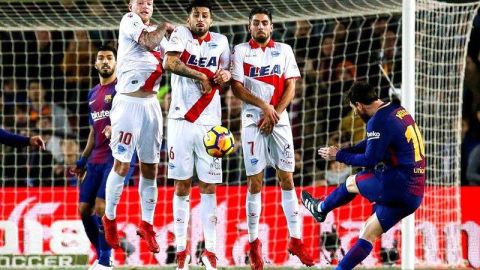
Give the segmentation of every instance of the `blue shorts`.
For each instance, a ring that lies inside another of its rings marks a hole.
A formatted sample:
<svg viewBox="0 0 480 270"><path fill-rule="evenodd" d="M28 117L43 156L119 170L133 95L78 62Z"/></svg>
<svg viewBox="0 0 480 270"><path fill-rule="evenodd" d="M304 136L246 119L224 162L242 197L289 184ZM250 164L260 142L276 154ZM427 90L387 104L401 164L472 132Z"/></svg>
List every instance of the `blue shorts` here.
<svg viewBox="0 0 480 270"><path fill-rule="evenodd" d="M356 174L355 180L361 195L369 200L370 202L375 203L373 207L373 211L376 215L381 225L384 232L386 232L402 219L415 211L421 204L423 196L417 196L412 194L407 191L405 175L397 170L390 169L388 170L365 170Z"/></svg>
<svg viewBox="0 0 480 270"><path fill-rule="evenodd" d="M107 179L110 172L113 166L113 162L109 163L99 164L94 164L88 163L87 168L86 175L80 186L80 195L79 201L81 202L90 204L91 206L95 205L95 199L98 198L105 200L106 186ZM128 183L130 178L134 172L134 168L132 165L125 179L125 183Z"/></svg>

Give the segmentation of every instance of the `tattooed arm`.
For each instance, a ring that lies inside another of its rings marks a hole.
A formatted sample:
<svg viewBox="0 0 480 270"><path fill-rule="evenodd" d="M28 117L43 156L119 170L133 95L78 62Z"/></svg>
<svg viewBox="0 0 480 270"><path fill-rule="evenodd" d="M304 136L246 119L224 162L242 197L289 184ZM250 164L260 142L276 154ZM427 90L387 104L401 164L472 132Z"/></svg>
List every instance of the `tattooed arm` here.
<svg viewBox="0 0 480 270"><path fill-rule="evenodd" d="M203 89L202 93L209 93L212 89L208 76L200 72L190 68L183 63L180 59L181 53L177 52L166 52L166 59L164 62L164 69L171 72L181 76L187 77L201 82Z"/></svg>
<svg viewBox="0 0 480 270"><path fill-rule="evenodd" d="M166 22L159 24L156 30L149 32L145 30L142 33L139 38L138 43L144 47L148 50L153 50L158 46L165 35L166 32L170 32L173 30L174 26L169 23Z"/></svg>

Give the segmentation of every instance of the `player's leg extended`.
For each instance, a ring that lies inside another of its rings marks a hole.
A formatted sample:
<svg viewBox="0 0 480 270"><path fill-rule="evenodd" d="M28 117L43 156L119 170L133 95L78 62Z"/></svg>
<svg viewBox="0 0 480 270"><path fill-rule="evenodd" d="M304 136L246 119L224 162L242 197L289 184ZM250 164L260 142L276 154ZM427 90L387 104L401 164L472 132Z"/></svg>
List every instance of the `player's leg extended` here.
<svg viewBox="0 0 480 270"><path fill-rule="evenodd" d="M216 199L216 183L207 183L200 180L199 182L199 186L201 198L200 205L200 214L203 227L205 246L205 251L201 254L201 259L207 270L210 269L217 269L216 262L216 222L217 224L216 208L217 204Z"/></svg>
<svg viewBox="0 0 480 270"><path fill-rule="evenodd" d="M264 173L263 171L255 175L247 176L247 181L248 191L246 199L246 205L247 227L249 238L250 249L249 253L250 263L252 270L259 270L263 269L264 264L262 255L261 251L263 246L258 238L258 233L259 221L262 207L261 200L261 189L262 191Z"/></svg>
<svg viewBox="0 0 480 270"><path fill-rule="evenodd" d="M137 233L141 238L145 240L150 251L155 253L159 253L159 246L155 238L156 234L153 229L153 220L158 194L156 178L157 170L157 163L152 163L154 164L140 162L140 168L141 172L139 186L139 192L142 216L142 221L139 226Z"/></svg>
<svg viewBox="0 0 480 270"><path fill-rule="evenodd" d="M97 167L91 164L87 164L87 170L85 178L81 181L80 186L79 209L80 215L87 235L90 241L95 248L97 252L97 258L100 254L98 242L98 227L94 215L94 211L93 207L95 203L95 197L99 186L101 182L101 174L97 174Z"/></svg>
<svg viewBox="0 0 480 270"><path fill-rule="evenodd" d="M117 230L116 219L116 209L123 191L124 184L124 180L129 170L130 164L129 162L122 162L116 159L115 159L113 168L110 172L106 181L105 202L105 214L102 219L104 227L105 237L109 245L113 248L120 248Z"/></svg>
<svg viewBox="0 0 480 270"><path fill-rule="evenodd" d="M105 238L104 226L103 226L101 218L105 212L105 201L104 197L102 198L97 197L95 201L95 217L99 230L98 238L99 248L100 252L98 256L98 264L108 267L111 267L111 263L110 259L111 255L111 247L108 243Z"/></svg>
<svg viewBox="0 0 480 270"><path fill-rule="evenodd" d="M187 243L187 233L190 215L190 203L191 179L186 179L184 180L175 180L174 185L173 206L174 228L175 240L177 255L177 269L188 269L188 265L190 260L190 256Z"/></svg>
<svg viewBox="0 0 480 270"><path fill-rule="evenodd" d="M313 198L307 191L303 191L301 196L302 202L306 208L310 211L313 216L317 221L322 222L325 220L327 214L334 209L350 202L360 193L356 183L356 175L350 175L345 182L341 184L331 193L322 201L318 199Z"/></svg>
<svg viewBox="0 0 480 270"><path fill-rule="evenodd" d="M248 191L246 199L246 207L247 227L249 238L250 249L249 254L251 268L254 270L259 270L263 269L264 264L261 251L262 245L258 237L258 233L259 221L262 207L261 200L261 191L263 184L264 170L267 165L267 158L265 154L267 152L266 140L265 138L256 125L251 125L242 128L242 143L243 155L247 178Z"/></svg>
<svg viewBox="0 0 480 270"><path fill-rule="evenodd" d="M298 200L295 189L293 181L293 176L292 172L288 172L277 168L277 176L279 180L282 191L282 207L287 221L290 238L289 244L288 248L290 253L297 256L301 261L303 263L308 266L313 266L314 264L312 257L303 244L302 239L301 230L301 226L299 214L299 207Z"/></svg>
<svg viewBox="0 0 480 270"><path fill-rule="evenodd" d="M352 247L341 261L336 269L341 270L348 270L352 269L357 265L363 261L370 253L376 240L384 232L375 212L373 215L368 218L362 229L358 240Z"/></svg>

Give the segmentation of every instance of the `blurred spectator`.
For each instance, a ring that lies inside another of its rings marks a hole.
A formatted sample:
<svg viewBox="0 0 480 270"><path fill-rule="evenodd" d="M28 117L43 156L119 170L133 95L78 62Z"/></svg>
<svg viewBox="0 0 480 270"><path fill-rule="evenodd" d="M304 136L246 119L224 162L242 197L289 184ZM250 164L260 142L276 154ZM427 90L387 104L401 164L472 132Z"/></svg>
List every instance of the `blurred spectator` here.
<svg viewBox="0 0 480 270"><path fill-rule="evenodd" d="M471 152L468 159L468 163L466 171L466 177L470 185L480 185L480 144L476 146L475 146Z"/></svg>
<svg viewBox="0 0 480 270"><path fill-rule="evenodd" d="M67 101L78 101L78 91L71 91L76 90L88 89L91 82L92 75L91 72L91 63L93 63L95 58L96 48L91 42L87 31L83 30L79 30L74 32L72 39L68 41L62 62L61 68L66 77L66 88L69 93L67 96Z"/></svg>
<svg viewBox="0 0 480 270"><path fill-rule="evenodd" d="M61 134L72 134L72 129L70 125L69 121L67 117L67 111L53 102L47 102L46 98L46 94L47 94L40 81L30 81L29 86L27 91L28 95L28 104L29 106L30 124L35 127L42 117L51 117L53 122L52 128L54 133ZM40 126L41 129L44 126Z"/></svg>

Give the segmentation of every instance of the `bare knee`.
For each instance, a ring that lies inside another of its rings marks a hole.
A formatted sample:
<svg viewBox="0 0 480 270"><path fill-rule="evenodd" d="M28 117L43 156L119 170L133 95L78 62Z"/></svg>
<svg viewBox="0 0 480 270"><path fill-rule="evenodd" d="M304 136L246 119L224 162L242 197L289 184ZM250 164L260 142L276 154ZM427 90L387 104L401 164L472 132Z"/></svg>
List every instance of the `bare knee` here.
<svg viewBox="0 0 480 270"><path fill-rule="evenodd" d="M190 194L191 186L191 180L189 179L185 180L175 180L175 194L178 196L187 196Z"/></svg>
<svg viewBox="0 0 480 270"><path fill-rule="evenodd" d="M124 177L127 176L128 172L130 168L130 163L125 162L121 162L117 160L115 160L114 165L114 171L119 175Z"/></svg>
<svg viewBox="0 0 480 270"><path fill-rule="evenodd" d="M352 193L359 194L359 190L357 184L356 185L355 175L351 175L347 178L346 183L346 187L348 192Z"/></svg>
<svg viewBox="0 0 480 270"><path fill-rule="evenodd" d="M383 233L383 229L375 213L372 216L368 218L366 222L360 232L360 238L361 238L368 241L373 245L377 238L378 239Z"/></svg>
<svg viewBox="0 0 480 270"><path fill-rule="evenodd" d="M105 200L98 198L96 198L95 205L95 212L98 216L102 217L104 215L105 211Z"/></svg>
<svg viewBox="0 0 480 270"><path fill-rule="evenodd" d="M157 171L157 164L152 164L140 163L140 168L142 176L147 179L156 179Z"/></svg>
<svg viewBox="0 0 480 270"><path fill-rule="evenodd" d="M283 171L279 169L277 169L277 174L282 190L293 190L294 188L293 178L293 174L290 172Z"/></svg>
<svg viewBox="0 0 480 270"><path fill-rule="evenodd" d="M263 185L263 173L260 173L255 175L249 176L247 178L247 182L248 190L251 194L255 194L260 193Z"/></svg>
<svg viewBox="0 0 480 270"><path fill-rule="evenodd" d="M200 193L203 194L215 194L216 192L216 186L215 184L207 183L200 181L199 180L199 185Z"/></svg>

